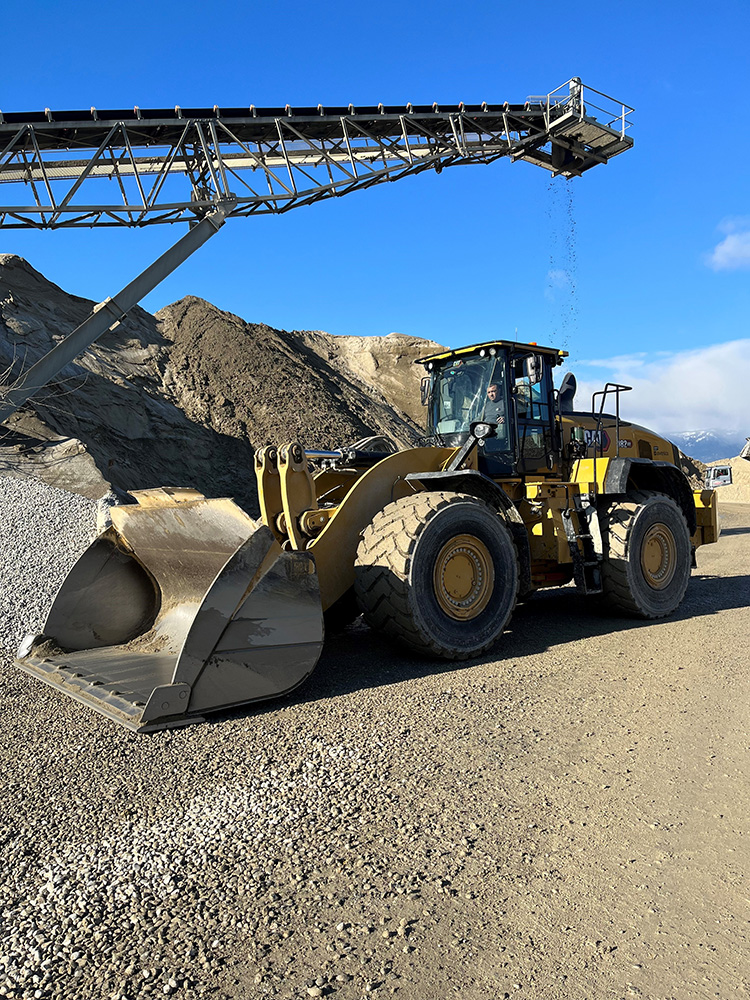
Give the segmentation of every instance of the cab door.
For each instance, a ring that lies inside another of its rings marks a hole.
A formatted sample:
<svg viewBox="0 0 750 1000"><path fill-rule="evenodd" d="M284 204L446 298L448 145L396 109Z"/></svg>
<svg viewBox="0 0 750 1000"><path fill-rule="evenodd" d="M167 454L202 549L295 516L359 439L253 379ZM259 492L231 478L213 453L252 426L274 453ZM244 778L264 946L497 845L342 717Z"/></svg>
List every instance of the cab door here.
<svg viewBox="0 0 750 1000"><path fill-rule="evenodd" d="M524 476L543 475L556 471L558 450L553 401L553 389L551 368L544 356L527 352L514 355L512 367L513 382L511 390L515 420L517 469L519 474Z"/></svg>

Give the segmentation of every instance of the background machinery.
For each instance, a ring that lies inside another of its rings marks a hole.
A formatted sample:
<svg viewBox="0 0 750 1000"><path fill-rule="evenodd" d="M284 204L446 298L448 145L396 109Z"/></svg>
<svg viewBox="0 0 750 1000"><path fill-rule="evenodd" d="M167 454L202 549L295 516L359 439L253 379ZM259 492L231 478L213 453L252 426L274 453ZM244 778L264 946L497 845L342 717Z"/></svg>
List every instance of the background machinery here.
<svg viewBox="0 0 750 1000"><path fill-rule="evenodd" d="M731 485L733 480L731 465L723 464L725 465L712 466L706 467L704 478L704 485L706 489L715 489L721 486Z"/></svg>

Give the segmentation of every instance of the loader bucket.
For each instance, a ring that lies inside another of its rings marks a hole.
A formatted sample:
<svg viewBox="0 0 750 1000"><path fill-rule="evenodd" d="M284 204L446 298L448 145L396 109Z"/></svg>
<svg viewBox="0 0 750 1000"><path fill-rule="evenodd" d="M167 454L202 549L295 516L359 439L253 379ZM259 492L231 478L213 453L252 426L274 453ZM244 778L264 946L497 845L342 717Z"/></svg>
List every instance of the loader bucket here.
<svg viewBox="0 0 750 1000"><path fill-rule="evenodd" d="M139 503L112 508L112 523L81 556L58 592L41 635L26 637L15 661L20 668L131 729L144 733L202 720L207 712L278 696L295 688L311 673L319 657L323 639L322 609L314 561L304 552L283 551L267 527L259 526L229 499L208 500L192 491L151 490L133 494Z"/></svg>

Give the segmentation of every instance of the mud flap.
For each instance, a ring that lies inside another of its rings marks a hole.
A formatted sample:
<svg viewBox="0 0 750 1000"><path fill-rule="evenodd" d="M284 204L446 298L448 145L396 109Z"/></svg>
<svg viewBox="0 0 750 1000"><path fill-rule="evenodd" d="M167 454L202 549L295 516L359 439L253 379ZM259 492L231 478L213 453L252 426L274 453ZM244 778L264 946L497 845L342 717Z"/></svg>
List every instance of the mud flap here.
<svg viewBox="0 0 750 1000"><path fill-rule="evenodd" d="M314 560L305 552L283 552L270 531L257 525L230 500L179 499L149 491L137 505L112 508L112 524L83 555L65 581L51 609L42 635L26 637L16 662L21 669L127 727L143 733L200 721L208 712L278 696L295 688L312 672L322 649L324 625Z"/></svg>
<svg viewBox="0 0 750 1000"><path fill-rule="evenodd" d="M697 547L704 544L710 544L718 541L721 532L718 512L717 495L715 490L693 491L693 496L696 512L697 527L692 539L693 546Z"/></svg>

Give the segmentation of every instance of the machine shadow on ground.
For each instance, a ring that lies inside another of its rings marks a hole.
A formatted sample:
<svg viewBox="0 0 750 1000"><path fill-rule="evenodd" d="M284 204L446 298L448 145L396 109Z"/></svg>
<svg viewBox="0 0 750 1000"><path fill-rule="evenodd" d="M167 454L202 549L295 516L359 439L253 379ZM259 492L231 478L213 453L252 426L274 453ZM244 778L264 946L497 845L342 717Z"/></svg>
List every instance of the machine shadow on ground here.
<svg viewBox="0 0 750 1000"><path fill-rule="evenodd" d="M360 690L399 683L431 675L447 674L488 663L517 660L583 640L648 628L659 622L613 615L595 598L586 598L570 587L543 590L518 606L505 633L494 649L479 658L456 662L419 658L384 636L369 629L360 619L341 632L327 636L321 658L311 677L283 701L276 700L213 716L216 721L229 717L254 716L278 708L279 704L300 704L333 698ZM665 621L672 622L687 621L750 605L750 574L730 577L692 576L686 597L678 610Z"/></svg>

